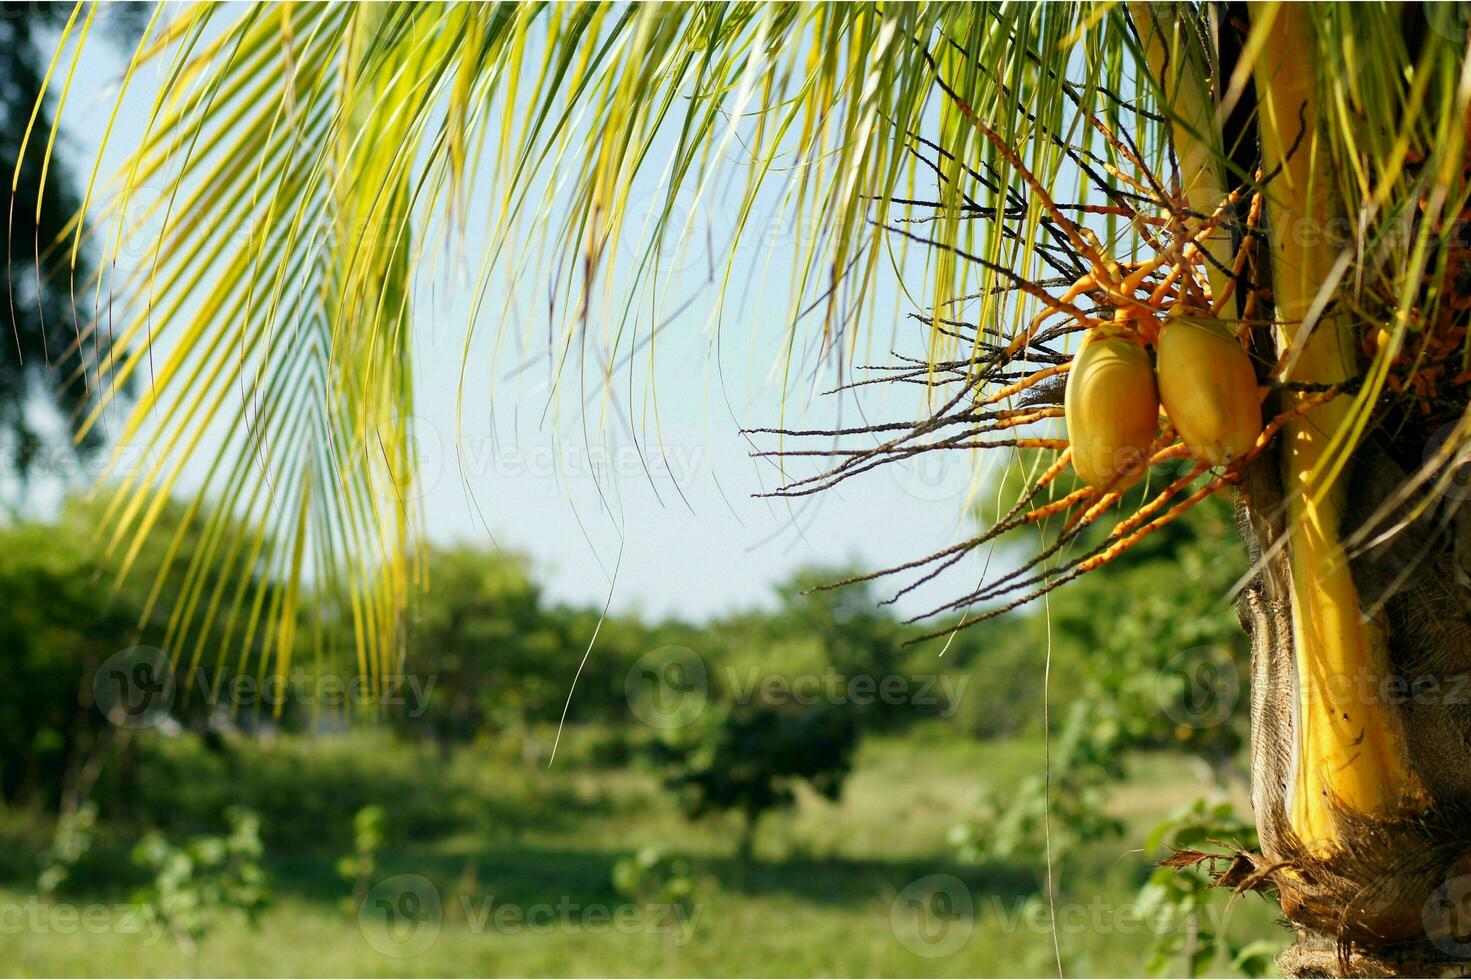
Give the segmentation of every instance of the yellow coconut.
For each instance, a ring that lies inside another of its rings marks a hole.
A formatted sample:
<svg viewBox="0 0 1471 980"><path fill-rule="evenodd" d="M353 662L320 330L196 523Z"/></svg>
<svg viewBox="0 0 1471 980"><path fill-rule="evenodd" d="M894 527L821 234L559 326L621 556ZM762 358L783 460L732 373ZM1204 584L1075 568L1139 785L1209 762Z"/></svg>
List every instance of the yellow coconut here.
<svg viewBox="0 0 1471 980"><path fill-rule="evenodd" d="M1251 450L1261 432L1262 422L1256 377L1250 358L1227 325L1210 317L1173 315L1166 319L1155 347L1159 395L1168 416L1180 437L1195 458L1213 465L1223 465Z"/></svg>
<svg viewBox="0 0 1471 980"><path fill-rule="evenodd" d="M1147 469L1147 456L1157 428L1159 401L1154 375L1147 352L1137 336L1114 328L1095 328L1087 333L1069 373L1065 394L1065 417L1072 454L1072 464L1079 477L1092 486L1120 490L1135 484Z"/></svg>

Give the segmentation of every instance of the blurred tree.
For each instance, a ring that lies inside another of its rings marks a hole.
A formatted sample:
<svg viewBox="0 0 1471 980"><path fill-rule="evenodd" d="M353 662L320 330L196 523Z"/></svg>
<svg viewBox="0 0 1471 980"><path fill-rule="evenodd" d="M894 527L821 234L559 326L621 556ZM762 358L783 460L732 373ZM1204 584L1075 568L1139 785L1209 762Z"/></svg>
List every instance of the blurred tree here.
<svg viewBox="0 0 1471 980"><path fill-rule="evenodd" d="M86 541L51 525L25 524L0 529L0 593L6 596L7 612L0 620L0 648L5 651L6 684L0 685L0 800L10 803L26 796L54 808L62 802L68 779L95 750L97 740L109 727L102 715L91 708L91 679L99 663L122 645L118 640L133 626L125 609L107 606L97 585L99 568L86 549Z"/></svg>
<svg viewBox="0 0 1471 980"><path fill-rule="evenodd" d="M1217 794L1233 779L1246 776L1234 766L1247 736L1250 668L1249 645L1241 630L1231 592L1247 571L1247 558L1235 545L1230 504L1213 498L1190 516L1144 541L1137 552L1124 557L1114 578L1081 581L1077 587L1053 598L1050 612L1055 637L1074 652L1069 659L1082 667L1082 691L1067 710L1088 715L1100 741L1115 745L1118 750L1170 747L1187 752L1202 762ZM1099 609L1111 609L1117 615L1099 616Z"/></svg>
<svg viewBox="0 0 1471 980"><path fill-rule="evenodd" d="M743 821L736 852L741 863L750 863L758 821L767 811L793 805L795 784L804 780L823 796L836 800L848 775L860 733L857 715L846 705L826 703L805 707L789 702L774 704L757 702L730 704L708 714L693 731L683 730L661 743L662 759L674 769L666 783L679 794L685 812L692 820L725 810L738 813Z"/></svg>
<svg viewBox="0 0 1471 980"><path fill-rule="evenodd" d="M824 589L819 587L856 575L858 570L815 567L800 570L777 588L783 605L773 627L790 635L805 636L821 646L823 665L835 676L866 728L890 729L947 707L939 702L940 686L916 681L908 667L916 652L903 646L910 633L898 621L889 607L880 606L874 590L868 583L837 589ZM897 697L853 698L855 680L871 679L876 692L886 684L899 693ZM934 666L926 656L925 666Z"/></svg>
<svg viewBox="0 0 1471 980"><path fill-rule="evenodd" d="M169 562L191 571L188 576L172 579L174 586L186 588L215 581L225 560L244 562L242 557L220 554L207 530L231 519L214 512L195 522L185 521L186 505L169 502L156 516L159 533L130 558L143 577L119 577L127 556L95 543L98 515L116 499L105 493L94 498L68 498L55 522L24 521L0 528L0 586L10 605L0 624L0 640L11 682L0 686L0 798L8 802L25 798L68 811L83 802L112 750L128 750L110 737L118 732L94 704L94 680L100 666L112 656L139 645L158 647L172 660L176 695L168 710L174 720L202 731L215 721L246 724L275 716L275 705L255 696L244 699L221 681L232 666L219 659L231 615L244 615L228 607L202 621L191 635L176 634L171 612L184 597L167 590L154 594L149 582ZM278 603L281 590L265 569L256 567L238 580L249 585L239 605ZM281 703L284 720L301 724L311 711L287 699Z"/></svg>
<svg viewBox="0 0 1471 980"><path fill-rule="evenodd" d="M858 573L856 568L809 567L800 570L776 587L781 602L780 620L775 627L815 639L823 647L823 661L840 672L878 677L900 669L905 655L902 645L906 637L888 608L879 605L872 586L866 583L835 589L823 587Z"/></svg>
<svg viewBox="0 0 1471 980"><path fill-rule="evenodd" d="M44 146L52 127L54 92L37 107L54 42L46 32L63 24L76 8L66 4L0 2L0 46L7 54L0 62L0 156L7 179L14 178L14 191L8 206L5 256L8 284L6 303L8 330L0 345L0 444L7 464L3 475L29 476L44 451L50 459L67 444L84 416L99 403L97 364L109 356L114 334L107 330L85 331L93 309L95 269L87 248L81 248L74 271L69 256L73 238L69 225L81 206L81 194L60 153L20 152L24 140ZM99 15L109 20L107 32L126 45L134 41L148 4L106 4ZM49 406L68 420L64 435L49 438L39 416ZM85 456L103 444L104 431L93 428L84 433L76 449ZM46 467L64 475L65 467Z"/></svg>
<svg viewBox="0 0 1471 980"><path fill-rule="evenodd" d="M422 597L409 631L413 654L409 664L425 690L432 679L432 695L417 715L398 713L394 721L406 732L432 739L442 747L488 735L507 739L532 756L539 750L536 729L558 724L570 691L574 694L568 717L573 722L625 720L624 680L631 662L648 648L649 631L632 618L602 617L598 610L545 605L539 588L529 578L525 556L467 546L433 547L426 558L431 587ZM590 637L596 635L598 641L584 663Z"/></svg>
<svg viewBox="0 0 1471 980"><path fill-rule="evenodd" d="M903 648L908 632L864 585L825 590L818 587L850 577L849 569L803 568L775 588L781 603L775 614L743 613L714 623L696 641L717 670L709 686L717 703L689 724L665 730L656 755L671 771L666 783L679 794L685 811L692 820L723 810L740 814L743 822L736 853L743 862L750 861L758 822L764 813L793 804L795 786L802 781L827 798L838 799L863 732L889 729L945 707L935 698L939 685L921 686L906 667L914 652Z"/></svg>
<svg viewBox="0 0 1471 980"><path fill-rule="evenodd" d="M398 716L395 721L406 731L431 739L442 747L476 738L491 724L525 725L528 714L544 706L548 693L542 684L546 661L558 655L558 637L541 614L539 589L528 580L523 557L461 546L431 549L426 560L431 587L423 596L410 628L414 671L435 680L433 698L418 717Z"/></svg>
<svg viewBox="0 0 1471 980"><path fill-rule="evenodd" d="M857 574L852 567L809 566L798 570L773 587L779 602L776 612L744 612L715 621L701 634L702 650L710 652L733 695L746 701L761 687L768 702L809 701L815 697L839 700L858 715L865 730L890 730L925 717L951 713L957 707L945 699L958 688L940 683L942 671L965 666L978 638L964 634L956 648L967 652L943 661L936 656L943 645L905 646L917 631L900 623L891 606L883 606L870 582L835 588L826 587Z"/></svg>

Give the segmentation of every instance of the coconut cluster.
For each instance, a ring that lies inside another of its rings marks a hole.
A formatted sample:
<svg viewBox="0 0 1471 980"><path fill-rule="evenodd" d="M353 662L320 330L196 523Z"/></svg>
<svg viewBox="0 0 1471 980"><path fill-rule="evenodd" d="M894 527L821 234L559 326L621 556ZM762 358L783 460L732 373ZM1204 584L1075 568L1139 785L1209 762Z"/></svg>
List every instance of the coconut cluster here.
<svg viewBox="0 0 1471 980"><path fill-rule="evenodd" d="M1213 317L1173 311L1163 319L1144 324L1120 322L1088 329L1068 373L1064 402L1073 469L1084 482L1094 487L1117 492L1134 485L1145 474L1162 422L1172 427L1190 456L1211 466L1226 466L1247 454L1255 445L1263 428L1257 379L1250 357L1227 324ZM1154 356L1148 351L1151 336Z"/></svg>

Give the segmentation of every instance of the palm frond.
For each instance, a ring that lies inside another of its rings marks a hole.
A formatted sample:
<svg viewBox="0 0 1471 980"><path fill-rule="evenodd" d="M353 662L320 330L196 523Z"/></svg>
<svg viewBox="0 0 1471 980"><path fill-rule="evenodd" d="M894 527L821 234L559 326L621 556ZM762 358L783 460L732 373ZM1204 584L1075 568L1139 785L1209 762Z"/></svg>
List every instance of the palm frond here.
<svg viewBox="0 0 1471 980"><path fill-rule="evenodd" d="M87 196L118 217L106 241L111 270L123 255L143 255L100 294L83 336L116 331L120 354L104 359L102 373L141 391L119 438L148 464L120 480L105 532L106 547L135 554L191 461L209 470L189 515L208 524L209 548L181 571L186 597L173 615L171 649L195 661L221 621L243 638L240 654L288 668L302 619L323 651L341 648L324 624L349 622L358 668L372 676L391 669L401 613L416 580L411 294L436 228L460 244L472 200L488 195L491 219L464 347L484 319L492 276L521 274L530 241L548 244L557 258L552 324L496 323L546 355L549 377L562 381L588 365L604 379L648 334L636 302L662 299L672 280L660 243L681 234L679 195L710 195L725 171L741 177L733 239L755 234L764 195L777 194L795 225L813 230L794 254L786 358L811 349L841 365L856 351L879 277L924 250L928 341L911 382L980 384L1061 288L1099 264L1129 260L1156 237L1149 221L1174 195L1172 133L1198 128L1149 77L1149 44L1122 7L1097 4L306 4L189 6L154 24L133 63L156 65L164 79L147 128L114 186ZM1323 4L1312 14L1336 112L1325 123L1355 234L1354 297L1388 296L1410 311L1448 253L1444 223L1465 204L1465 39L1427 33L1413 50L1387 27L1395 8ZM615 247L632 213L629 189L649 174L662 177L662 196L629 268ZM1342 459L1360 435L1413 322L1403 319L1358 395L1361 424L1344 438ZM1192 32L1169 35L1209 71L1207 16L1181 6ZM1214 165L1228 186L1253 180L1219 144ZM1390 256L1391 233L1414 216L1410 256ZM152 229L144 241L129 240L145 190ZM268 595L253 572L265 566L288 584ZM202 574L214 560L239 570L223 579ZM734 277L735 250L717 278L722 293ZM614 282L622 310L600 316ZM299 597L310 586L316 599L308 617Z"/></svg>

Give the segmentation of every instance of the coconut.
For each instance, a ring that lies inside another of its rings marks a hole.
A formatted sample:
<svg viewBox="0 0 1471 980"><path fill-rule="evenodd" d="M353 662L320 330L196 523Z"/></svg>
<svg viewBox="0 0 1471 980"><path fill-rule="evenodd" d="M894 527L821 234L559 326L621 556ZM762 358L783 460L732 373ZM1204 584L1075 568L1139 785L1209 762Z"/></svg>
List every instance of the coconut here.
<svg viewBox="0 0 1471 980"><path fill-rule="evenodd" d="M1155 347L1159 397L1174 428L1195 458L1213 465L1225 465L1253 448L1263 428L1256 377L1250 358L1227 325L1218 320L1202 316L1172 315L1165 320Z"/></svg>
<svg viewBox="0 0 1471 980"><path fill-rule="evenodd" d="M1072 454L1072 464L1079 477L1092 486L1114 490L1123 490L1138 481L1147 469L1148 455L1158 423L1159 398L1149 357L1140 339L1132 333L1111 328L1094 328L1087 333L1069 372L1065 395L1065 418Z"/></svg>

